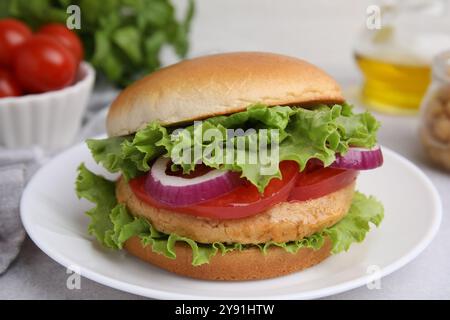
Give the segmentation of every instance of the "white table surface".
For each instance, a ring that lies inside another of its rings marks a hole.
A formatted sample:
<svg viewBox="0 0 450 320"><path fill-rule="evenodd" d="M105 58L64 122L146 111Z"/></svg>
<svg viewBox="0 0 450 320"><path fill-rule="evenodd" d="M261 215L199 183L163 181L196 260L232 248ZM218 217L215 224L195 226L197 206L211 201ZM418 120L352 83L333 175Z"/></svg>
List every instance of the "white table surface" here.
<svg viewBox="0 0 450 320"><path fill-rule="evenodd" d="M272 1L250 0L197 0L198 6L197 16L192 32L192 56L213 52L247 50L272 51L302 57L324 68L336 78L344 87L358 83L360 78L352 57L352 45L358 29L365 24L365 12L368 2L360 1L298 1L294 0ZM448 248L450 241L450 175L430 166L426 160L417 137L417 129L418 121L416 117L395 117L377 114L378 119L382 122L379 137L381 144L395 150L422 168L436 186L442 198L444 211L440 230L433 242L419 257L403 268L381 280L381 289L373 290L363 287L330 297L330 299L450 299L450 256ZM140 299L140 297L115 290L83 278L80 290L69 290L66 286L67 275L66 270L48 257L27 238L18 258L4 275L0 276L0 299ZM165 51L164 60L169 63L174 60L173 55Z"/></svg>

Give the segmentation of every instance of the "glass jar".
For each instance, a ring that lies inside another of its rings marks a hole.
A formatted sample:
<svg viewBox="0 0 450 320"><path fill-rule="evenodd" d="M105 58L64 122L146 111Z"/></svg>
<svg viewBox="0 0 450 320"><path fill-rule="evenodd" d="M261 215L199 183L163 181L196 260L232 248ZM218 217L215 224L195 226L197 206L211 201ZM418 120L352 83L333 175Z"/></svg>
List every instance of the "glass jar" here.
<svg viewBox="0 0 450 320"><path fill-rule="evenodd" d="M426 153L433 162L446 170L450 170L450 50L439 55L433 60L432 67L432 81L422 102L421 111L420 137L425 149Z"/></svg>
<svg viewBox="0 0 450 320"><path fill-rule="evenodd" d="M417 112L431 79L431 63L432 57L441 52L450 48L450 0L383 0L379 0L378 7L380 11L380 28L370 29L368 25L357 39L354 51L356 61L364 77L364 82L361 94L362 101L369 107L388 113L401 114L409 114Z"/></svg>

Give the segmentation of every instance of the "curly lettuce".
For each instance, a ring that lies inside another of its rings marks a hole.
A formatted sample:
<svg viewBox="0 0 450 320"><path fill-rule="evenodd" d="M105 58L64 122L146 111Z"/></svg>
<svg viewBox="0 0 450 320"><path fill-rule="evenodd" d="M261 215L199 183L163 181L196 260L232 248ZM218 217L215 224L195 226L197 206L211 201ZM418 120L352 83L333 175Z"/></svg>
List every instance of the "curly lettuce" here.
<svg viewBox="0 0 450 320"><path fill-rule="evenodd" d="M182 131L166 128L156 123L150 123L134 135L86 141L95 160L111 172L122 172L127 180L142 174L150 169L149 163L157 157L163 155L171 158L175 162L174 154L181 150L189 150L193 156L173 168L182 169L185 174L191 172L199 162L213 168L238 172L258 188L262 193L271 179L281 177L277 162L274 170L268 174L264 169L267 165L260 156L261 147L258 143L263 136L271 145L273 137L262 130L277 129L278 135L276 136L278 161L289 160L296 161L302 171L310 159L319 159L327 166L334 162L336 153L345 154L350 146L370 148L376 144L376 134L379 124L370 113L354 114L350 105L346 104L330 106L320 105L308 110L300 107L280 106L270 107L260 104L250 106L246 111L224 116L216 116L202 121L201 126L195 124L185 127ZM248 143L239 145L239 140L243 136L231 136L227 133L229 129L241 129ZM222 133L221 137L207 138L204 134L210 128ZM216 152L216 147L231 146L226 155ZM242 161L235 155L240 151L246 160L256 156L256 161ZM270 152L268 158L273 159ZM194 152L199 148L201 152ZM250 145L257 146L253 149Z"/></svg>
<svg viewBox="0 0 450 320"><path fill-rule="evenodd" d="M293 254L303 248L320 249L325 242L325 238L329 237L332 243L332 253L337 253L348 250L352 243L358 243L363 241L370 228L370 224L379 225L383 219L384 213L383 205L372 197L367 197L361 193L356 193L348 213L340 222L313 235L299 240L281 243L275 242L269 242L257 245L245 245L237 243L230 244L217 242L209 244L199 243L189 238L180 236L176 234L164 234L155 229L148 220L130 215L125 205L117 203L114 183L90 171L82 164L79 168L76 183L76 191L79 198L85 198L96 205L86 213L92 218L88 230L104 246L111 249L122 249L124 242L137 235L141 240L143 246L151 246L153 251L171 259L176 259L175 245L179 242L187 244L192 250L192 265L198 266L209 262L211 258L217 254L224 254L236 250L244 250L257 246L264 255L270 247L277 246Z"/></svg>

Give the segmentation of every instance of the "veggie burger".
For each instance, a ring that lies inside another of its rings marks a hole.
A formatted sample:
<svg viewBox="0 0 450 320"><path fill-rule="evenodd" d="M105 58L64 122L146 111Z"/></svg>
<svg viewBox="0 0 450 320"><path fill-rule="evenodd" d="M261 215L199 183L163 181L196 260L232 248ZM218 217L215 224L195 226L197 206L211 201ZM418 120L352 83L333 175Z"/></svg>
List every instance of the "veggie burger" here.
<svg viewBox="0 0 450 320"><path fill-rule="evenodd" d="M355 191L355 182L360 171L379 167L383 161L381 150L376 143L376 134L379 124L369 112L356 114L345 101L337 83L320 69L300 59L269 53L243 52L212 55L184 61L155 72L126 88L113 102L107 117L108 138L86 141L95 161L112 173L119 173L113 182L90 171L84 164L80 165L76 185L77 195L96 204L86 213L92 218L88 230L103 246L113 249L124 249L141 259L174 273L196 278L214 280L241 280L271 278L291 273L317 264L329 256L348 249L353 242L362 242L372 223L378 226L383 218L383 207L377 200Z"/></svg>

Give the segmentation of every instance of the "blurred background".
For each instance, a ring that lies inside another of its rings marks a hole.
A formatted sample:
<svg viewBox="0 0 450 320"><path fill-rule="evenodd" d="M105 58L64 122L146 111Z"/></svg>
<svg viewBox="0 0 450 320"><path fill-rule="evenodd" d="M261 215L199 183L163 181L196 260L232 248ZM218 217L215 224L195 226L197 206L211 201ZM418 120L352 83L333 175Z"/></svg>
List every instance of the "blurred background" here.
<svg viewBox="0 0 450 320"><path fill-rule="evenodd" d="M448 0L408 0L348 1L332 2L320 0L313 4L306 1L285 0L278 2L271 0L195 0L138 0L80 1L58 0L1 0L1 17L8 18L14 17L25 23L35 34L48 33L48 23L67 24L80 37L84 58L96 69L96 84L93 96L76 109L83 112L74 115L73 126L85 115L83 123L95 113L108 105L120 89L160 67L189 57L229 51L270 51L302 58L319 66L337 79L346 93L347 99L362 107L374 109L392 115L417 115L431 81L433 58L450 48L450 9ZM52 136L53 132L44 133L43 128L29 129L28 137L19 129L13 135L7 121L0 136L0 144L8 146L26 146L38 144L54 149L64 148L75 134L62 141L42 141L41 135ZM9 64L22 65L24 76L20 74L20 67L11 67L12 76L17 78L22 95L52 91L77 82L73 80L63 86L36 88L27 83L34 74L17 58ZM29 113L9 110L3 113L3 119L22 118ZM445 59L440 69L448 76L448 64ZM15 100L3 100L0 104L17 104ZM442 140L447 143L447 132L441 132ZM41 75L47 73L38 71L42 77L36 81L45 82ZM21 126L21 120L16 120L17 127ZM87 111L83 104L89 104ZM27 50L15 50L19 53Z"/></svg>
<svg viewBox="0 0 450 320"><path fill-rule="evenodd" d="M379 136L381 144L394 149L423 169L440 191L444 204L444 214L450 214L450 175L450 60L450 0L347 0L343 1L255 0L134 0L73 1L65 0L0 0L0 18L18 18L36 33L50 22L66 23L69 5L77 4L81 10L81 30L74 29L81 40L85 62L78 61L68 82L60 86L37 87L25 81L31 77L31 69L20 70L24 60L0 68L17 80L20 91L16 96L0 97L0 173L2 164L21 163L32 164L29 174L59 151L85 139L105 132L104 125L107 107L122 88L136 79L160 67L187 58L208 54L232 51L268 51L302 58L324 69L340 83L347 99L359 109L371 109L382 124ZM361 288L335 297L382 298L421 298L425 293L434 298L448 297L450 293L440 277L421 279L426 270L430 275L446 273L450 265L445 246L450 234L450 224L444 221L436 240L415 262L383 281L384 290L376 292ZM59 266L38 250L30 241L26 241L17 263L0 280L1 288L10 288L11 296L0 292L0 297L76 297L76 293L53 287L66 275L58 271L54 280L33 278L39 270L31 270L30 265L38 265L41 270L58 270ZM89 289L82 292L89 297L131 297L126 294L88 282ZM34 70L39 83L46 83L45 72ZM416 287L424 287L422 293L412 289L412 278ZM24 48L17 56L27 57L27 52ZM34 283L31 292L27 281ZM2 43L0 38L0 59L2 52Z"/></svg>
<svg viewBox="0 0 450 320"><path fill-rule="evenodd" d="M212 0L201 0L197 2L197 10L196 17L193 22L191 34L191 49L190 54L194 56L208 53L226 51L247 51L247 50L276 52L303 58L321 67L340 81L354 80L359 74L353 58L353 51L356 36L366 24L366 8L372 1L343 1L335 2L320 0L314 2L289 0L276 2L269 0L230 1ZM177 4L182 4L186 1L176 1Z"/></svg>

